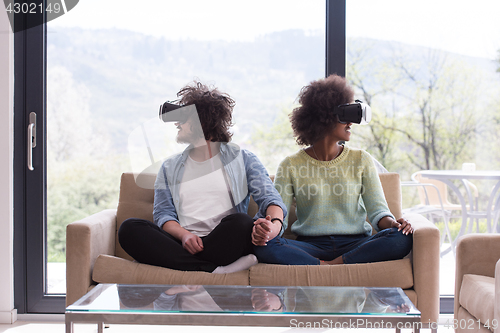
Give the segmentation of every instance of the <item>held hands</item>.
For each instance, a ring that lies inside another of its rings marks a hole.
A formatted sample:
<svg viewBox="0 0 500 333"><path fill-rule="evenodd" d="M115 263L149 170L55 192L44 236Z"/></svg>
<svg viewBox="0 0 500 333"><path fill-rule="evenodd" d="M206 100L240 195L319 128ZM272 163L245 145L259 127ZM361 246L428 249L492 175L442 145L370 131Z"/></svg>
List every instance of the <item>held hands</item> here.
<svg viewBox="0 0 500 333"><path fill-rule="evenodd" d="M189 232L184 234L181 239L182 244L183 248L187 250L189 253L193 255L199 252L203 251L203 243L200 237L197 236Z"/></svg>
<svg viewBox="0 0 500 333"><path fill-rule="evenodd" d="M278 296L272 293L268 292L264 289L257 288L252 290L251 299L252 305L255 310L260 311L278 311L282 309L282 305L280 300Z"/></svg>
<svg viewBox="0 0 500 333"><path fill-rule="evenodd" d="M260 218L255 221L252 234L252 243L257 246L265 246L268 241L272 239L278 235L281 229L281 224L278 220L275 223L271 222L271 216L267 214L266 218Z"/></svg>

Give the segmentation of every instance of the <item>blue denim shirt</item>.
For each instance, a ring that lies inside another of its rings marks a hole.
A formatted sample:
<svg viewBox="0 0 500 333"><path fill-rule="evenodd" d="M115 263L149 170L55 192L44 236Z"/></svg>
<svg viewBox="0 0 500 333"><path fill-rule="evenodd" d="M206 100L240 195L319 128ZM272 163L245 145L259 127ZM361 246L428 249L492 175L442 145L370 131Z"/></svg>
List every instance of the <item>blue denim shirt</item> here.
<svg viewBox="0 0 500 333"><path fill-rule="evenodd" d="M265 168L260 161L254 154L231 143L220 143L220 157L226 173L230 181L230 189L237 212L247 213L249 202L251 194L259 209L254 218L265 217L268 206L273 204L282 208L285 217L287 212L281 197L275 188ZM179 222L177 213L179 206L179 190L185 168L185 164L191 145L182 153L169 158L163 163L159 171L155 182L154 203L153 215L155 223L161 228L165 222L172 220Z"/></svg>

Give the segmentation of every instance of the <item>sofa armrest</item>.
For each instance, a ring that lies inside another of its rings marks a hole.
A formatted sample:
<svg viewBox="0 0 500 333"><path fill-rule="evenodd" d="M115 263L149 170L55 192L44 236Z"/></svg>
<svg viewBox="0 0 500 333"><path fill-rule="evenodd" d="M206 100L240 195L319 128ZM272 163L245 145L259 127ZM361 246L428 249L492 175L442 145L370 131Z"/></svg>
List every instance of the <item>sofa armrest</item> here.
<svg viewBox="0 0 500 333"><path fill-rule="evenodd" d="M66 304L70 305L87 293L89 288L92 284L92 270L97 257L101 254L114 255L115 251L116 219L116 209L109 209L100 212L68 225L66 231Z"/></svg>
<svg viewBox="0 0 500 333"><path fill-rule="evenodd" d="M458 300L464 274L472 274L495 277L495 266L500 257L500 234L468 234L458 238L456 250L455 293L454 305L455 319L457 314L459 306Z"/></svg>
<svg viewBox="0 0 500 333"><path fill-rule="evenodd" d="M439 271L440 249L440 236L439 229L427 219L421 215L416 213L409 213L404 215L409 221L414 229L413 238L412 260L414 281L414 289L417 294L417 307L421 312L422 318L422 322L437 322L439 315Z"/></svg>

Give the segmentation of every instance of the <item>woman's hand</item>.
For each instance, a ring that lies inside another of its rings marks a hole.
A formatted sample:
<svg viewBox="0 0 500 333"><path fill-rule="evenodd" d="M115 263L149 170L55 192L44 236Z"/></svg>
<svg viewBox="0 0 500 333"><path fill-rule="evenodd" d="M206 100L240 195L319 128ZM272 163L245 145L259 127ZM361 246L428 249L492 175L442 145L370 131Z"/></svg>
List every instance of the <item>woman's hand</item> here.
<svg viewBox="0 0 500 333"><path fill-rule="evenodd" d="M398 232L399 231L406 235L413 233L414 230L410 223L409 223L407 219L403 218L398 219L397 221L393 219L393 218L389 216L385 216L379 221L378 225L381 230L389 228L398 228Z"/></svg>
<svg viewBox="0 0 500 333"><path fill-rule="evenodd" d="M396 221L393 222L393 227L399 228L398 229L398 231L402 231L402 233L406 235L411 234L412 234L414 230L410 223L409 223L407 219L403 218L401 218Z"/></svg>

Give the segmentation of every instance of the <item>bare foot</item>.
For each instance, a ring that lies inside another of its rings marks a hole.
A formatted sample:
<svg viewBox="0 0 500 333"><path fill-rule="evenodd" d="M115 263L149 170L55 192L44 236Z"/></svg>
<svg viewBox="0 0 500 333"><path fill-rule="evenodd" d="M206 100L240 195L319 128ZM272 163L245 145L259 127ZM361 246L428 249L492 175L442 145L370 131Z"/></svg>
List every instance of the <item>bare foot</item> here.
<svg viewBox="0 0 500 333"><path fill-rule="evenodd" d="M325 261L324 263L329 265L333 265L344 264L342 256L340 256L330 261Z"/></svg>

